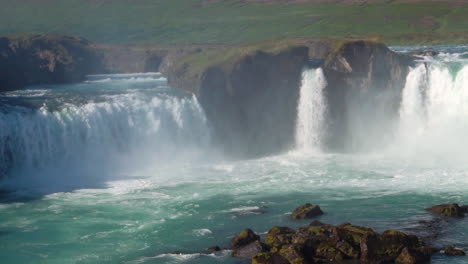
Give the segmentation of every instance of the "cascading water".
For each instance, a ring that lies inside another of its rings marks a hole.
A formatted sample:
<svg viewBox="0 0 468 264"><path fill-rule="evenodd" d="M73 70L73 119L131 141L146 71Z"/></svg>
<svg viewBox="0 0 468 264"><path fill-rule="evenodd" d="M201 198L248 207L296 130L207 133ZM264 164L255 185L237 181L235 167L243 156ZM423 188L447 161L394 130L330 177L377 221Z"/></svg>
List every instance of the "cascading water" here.
<svg viewBox="0 0 468 264"><path fill-rule="evenodd" d="M396 142L400 151L405 151L409 155L415 155L451 161L464 163L464 158L466 150L468 127L468 65L462 63L444 62L432 60L421 64L411 70L407 78L407 82L403 92L400 114L400 127Z"/></svg>
<svg viewBox="0 0 468 264"><path fill-rule="evenodd" d="M209 145L209 134L204 113L194 96L171 94L165 87L165 80L158 76L145 75L122 75L92 76L87 83L67 86L64 91L57 88L36 88L25 91L8 93L5 98L23 98L27 101L38 100L44 104L38 108L29 108L22 105L3 105L0 112L0 174L17 184L18 180L27 185L34 183L44 183L48 181L47 177L54 177L54 181L66 181L67 185L80 184L87 178L101 179L109 175L120 175L126 173L125 169L132 171L141 167L174 160L191 151L197 151ZM82 104L68 104L67 100L76 100L76 96L85 94L92 91ZM54 102L55 109L49 110L49 103L46 98L52 97L61 99L60 103Z"/></svg>
<svg viewBox="0 0 468 264"><path fill-rule="evenodd" d="M316 69L306 69L303 73L297 112L298 112L296 127L296 148L301 151L310 152L319 151L321 146L321 140L325 129L326 105L323 92L327 84L322 68Z"/></svg>

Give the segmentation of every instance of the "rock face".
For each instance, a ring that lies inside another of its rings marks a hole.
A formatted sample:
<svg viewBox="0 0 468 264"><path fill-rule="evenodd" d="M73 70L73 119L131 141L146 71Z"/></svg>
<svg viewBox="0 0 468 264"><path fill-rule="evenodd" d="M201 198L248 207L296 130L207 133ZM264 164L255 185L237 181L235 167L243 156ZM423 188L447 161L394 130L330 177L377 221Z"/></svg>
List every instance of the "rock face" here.
<svg viewBox="0 0 468 264"><path fill-rule="evenodd" d="M198 97L205 110L207 116L213 126L217 143L230 153L236 155L260 155L287 148L294 140L296 110L302 69L307 62L308 52L307 47L295 47L276 54L272 54L259 51L252 55L247 55L236 62L231 71L227 72L219 67L209 68L201 77L201 83Z"/></svg>
<svg viewBox="0 0 468 264"><path fill-rule="evenodd" d="M102 55L102 62L107 73L130 73L153 72L158 72L163 60L168 53L168 49L163 47L139 46L120 46L98 45L95 47Z"/></svg>
<svg viewBox="0 0 468 264"><path fill-rule="evenodd" d="M348 223L336 226L331 225L313 226L305 226L301 227L297 230L285 227L273 227L266 236L265 242L270 248L262 248L261 252L256 255L252 258L252 263L263 264L298 264L321 263L336 263L346 261L355 261L349 263L401 263L408 264L425 263L430 260L433 253L433 249L424 245L416 236L410 235L394 230L388 230L381 234L377 233L370 228L352 225Z"/></svg>
<svg viewBox="0 0 468 264"><path fill-rule="evenodd" d="M313 41L292 44L281 48L269 49L254 46L250 52L240 52L236 49L223 51L211 52L200 51L198 57L181 53L163 61L161 69L167 76L170 85L193 93L197 96L213 128L215 142L231 155L254 156L282 151L292 148L295 143L295 128L299 95L303 70L308 67L322 67L328 84L325 90L328 111L327 116L328 127L325 143L330 149L345 150L352 148L345 140L353 136L351 124L365 123L367 125L375 123L372 128L359 134L366 135L365 140L369 141L369 137L380 136L376 141L381 142L381 136L389 128L381 124L381 120L391 120L397 118L401 94L412 58L407 56L395 53L382 44L365 41L344 41L338 42ZM357 121L352 119L357 116L361 119ZM360 140L353 140L357 145Z"/></svg>
<svg viewBox="0 0 468 264"><path fill-rule="evenodd" d="M440 204L442 205L437 205L430 208L426 208L426 210L443 216L454 217L463 217L465 212L466 212L466 208L462 207L461 207L457 204Z"/></svg>
<svg viewBox="0 0 468 264"><path fill-rule="evenodd" d="M230 242L230 246L235 249L238 248L245 246L253 242L260 240L260 237L256 234L250 229L246 229L244 230L232 238Z"/></svg>
<svg viewBox="0 0 468 264"><path fill-rule="evenodd" d="M291 215L291 219L307 219L315 217L324 214L320 207L317 205L315 205L308 203L307 204L300 206L293 211Z"/></svg>
<svg viewBox="0 0 468 264"><path fill-rule="evenodd" d="M91 43L82 38L53 35L28 35L16 37L0 37L0 91L19 89L27 85L46 84L65 83L82 81L86 75L102 71L103 67L101 63L101 59Z"/></svg>
<svg viewBox="0 0 468 264"><path fill-rule="evenodd" d="M352 41L344 44L328 60L324 66L324 71L328 84L326 90L328 109L328 130L326 144L331 150L339 150L352 151L366 146L365 143L376 147L380 142L385 143L382 136L388 133L393 121L397 119L401 100L401 95L404 88L409 67L414 62L411 57L393 52L384 45L378 43L362 41ZM365 131L358 130L365 127Z"/></svg>

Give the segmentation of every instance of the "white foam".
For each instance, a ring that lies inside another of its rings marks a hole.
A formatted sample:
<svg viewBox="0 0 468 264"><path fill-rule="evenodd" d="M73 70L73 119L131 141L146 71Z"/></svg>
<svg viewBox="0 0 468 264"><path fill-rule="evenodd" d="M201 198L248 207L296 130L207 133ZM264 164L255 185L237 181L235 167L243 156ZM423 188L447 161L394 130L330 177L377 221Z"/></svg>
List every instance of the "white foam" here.
<svg viewBox="0 0 468 264"><path fill-rule="evenodd" d="M324 132L324 127L326 115L326 105L323 93L323 91L327 84L322 68L305 70L303 73L297 112L298 114L296 124L296 145L299 150L309 152L315 152L320 150L322 135Z"/></svg>

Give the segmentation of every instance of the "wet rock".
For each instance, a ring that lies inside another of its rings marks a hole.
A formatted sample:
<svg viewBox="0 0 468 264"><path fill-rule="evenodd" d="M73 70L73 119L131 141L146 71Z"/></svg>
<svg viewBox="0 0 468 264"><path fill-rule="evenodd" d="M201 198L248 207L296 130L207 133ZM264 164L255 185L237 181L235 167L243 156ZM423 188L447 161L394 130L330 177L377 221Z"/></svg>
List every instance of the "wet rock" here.
<svg viewBox="0 0 468 264"><path fill-rule="evenodd" d="M357 226L347 223L335 226L322 223L313 223L319 226L304 225L297 230L286 227L275 226L267 233L264 245L259 241L250 244L244 249L235 251L232 256L239 256L251 258L253 264L304 264L327 263L356 263L371 264L390 263L411 264L426 263L435 252L433 248L427 246L416 236L393 230L389 230L379 234L369 227Z"/></svg>
<svg viewBox="0 0 468 264"><path fill-rule="evenodd" d="M236 249L247 245L253 242L260 240L260 237L256 234L250 229L245 229L245 230L241 232L235 236L231 239L230 244L231 248Z"/></svg>
<svg viewBox="0 0 468 264"><path fill-rule="evenodd" d="M279 255L285 259L290 263L297 264L305 264L309 263L307 262L303 253L304 248L300 245L294 244L290 244L292 245L286 245L282 247L279 251Z"/></svg>
<svg viewBox="0 0 468 264"><path fill-rule="evenodd" d="M463 213L468 213L468 205L462 205L464 206L460 206L462 210Z"/></svg>
<svg viewBox="0 0 468 264"><path fill-rule="evenodd" d="M423 246L415 235L408 235L402 232L394 230L389 230L380 235L378 234L373 234L367 235L362 239L360 244L361 254L361 261L365 263L372 263L380 261L394 261L400 254L405 247L411 249L418 248Z"/></svg>
<svg viewBox="0 0 468 264"><path fill-rule="evenodd" d="M273 247L280 247L281 245L290 244L296 232L295 230L288 227L283 227L275 226L270 229L265 238L265 242L268 246Z"/></svg>
<svg viewBox="0 0 468 264"><path fill-rule="evenodd" d="M426 50L418 50L411 52L412 55L423 56L432 56L430 57L436 56L440 53L432 49L428 49Z"/></svg>
<svg viewBox="0 0 468 264"><path fill-rule="evenodd" d="M345 259L344 255L340 250L336 248L336 244L331 240L327 240L329 241L324 241L320 243L315 252L316 259L320 259L324 261L341 261Z"/></svg>
<svg viewBox="0 0 468 264"><path fill-rule="evenodd" d="M208 252L218 252L222 250L219 246L215 245L216 246L212 246L208 248L207 247Z"/></svg>
<svg viewBox="0 0 468 264"><path fill-rule="evenodd" d="M443 250L445 255L452 256L464 256L466 255L464 251L460 249L453 247L448 247Z"/></svg>
<svg viewBox="0 0 468 264"><path fill-rule="evenodd" d="M308 203L307 204L300 206L293 211L291 215L291 219L307 219L315 217L324 214L324 213L318 205L315 205Z"/></svg>
<svg viewBox="0 0 468 264"><path fill-rule="evenodd" d="M451 217L463 217L466 209L465 209L461 207L457 204L442 204L427 208L426 209L426 210L440 215Z"/></svg>
<svg viewBox="0 0 468 264"><path fill-rule="evenodd" d="M264 252L266 253L261 253L252 258L252 264L290 264L290 262L283 257L277 253Z"/></svg>
<svg viewBox="0 0 468 264"><path fill-rule="evenodd" d="M237 257L250 259L259 254L260 253L269 251L269 247L263 243L257 240L249 244L236 249L232 252L232 256Z"/></svg>
<svg viewBox="0 0 468 264"><path fill-rule="evenodd" d="M432 252L428 251L428 250L423 248L421 249L412 249L405 247L397 258L395 262L401 264L409 264L426 263L430 261Z"/></svg>

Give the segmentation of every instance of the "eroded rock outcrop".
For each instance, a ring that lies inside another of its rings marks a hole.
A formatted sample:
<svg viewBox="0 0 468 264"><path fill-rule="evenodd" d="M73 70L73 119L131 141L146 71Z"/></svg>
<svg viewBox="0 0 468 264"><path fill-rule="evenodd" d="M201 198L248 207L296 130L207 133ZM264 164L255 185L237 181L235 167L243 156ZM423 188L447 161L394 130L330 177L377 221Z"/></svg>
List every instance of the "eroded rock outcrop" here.
<svg viewBox="0 0 468 264"><path fill-rule="evenodd" d="M54 35L24 35L26 36L6 37L0 37L0 91L19 89L28 85L65 83L82 81L86 75L102 71L102 65L100 56L91 43L84 39L78 37L74 37Z"/></svg>
<svg viewBox="0 0 468 264"><path fill-rule="evenodd" d="M328 58L324 66L324 73L328 83L326 90L327 103L328 107L327 118L328 123L326 144L330 149L350 151L370 145L375 146L386 142L384 135L389 132L394 122L398 117L402 91L405 85L409 67L413 62L413 57L393 52L384 45L379 43L363 41L351 41L344 44ZM365 129L363 132L358 129Z"/></svg>
<svg viewBox="0 0 468 264"><path fill-rule="evenodd" d="M308 203L298 207L293 211L291 215L291 219L307 219L322 215L324 214L324 213L318 205L314 205L312 204Z"/></svg>
<svg viewBox="0 0 468 264"><path fill-rule="evenodd" d="M278 152L294 147L295 128L298 101L303 69L310 67L323 67L328 84L325 91L327 106L326 144L330 149L345 150L349 147L344 139L349 139L352 130L350 126L356 117L360 118L359 122L376 125L361 135L370 135L367 140L375 135L381 136L387 127L378 122L391 119L397 116L402 91L412 58L392 52L385 45L367 41L319 40L295 41L268 46L256 45L235 47L215 50L194 52L187 54L180 53L171 60L166 60L160 68L167 76L170 85L193 93L197 96L213 128L215 141L229 154L247 156ZM381 138L375 140L381 142Z"/></svg>
<svg viewBox="0 0 468 264"><path fill-rule="evenodd" d="M463 217L466 212L466 206L462 206L462 207L457 204L441 204L428 208L426 208L426 210L443 216L454 217Z"/></svg>
<svg viewBox="0 0 468 264"><path fill-rule="evenodd" d="M285 227L273 227L266 236L265 241L266 247L256 246L258 252L252 259L252 263L263 264L298 264L321 263L339 263L345 261L358 261L362 263L400 263L409 264L424 263L430 260L431 256L434 252L433 248L426 246L418 237L394 230L389 230L380 234L368 227L355 226L347 223L336 226L324 224L320 226L304 226L296 230ZM262 242L256 241L259 245Z"/></svg>

